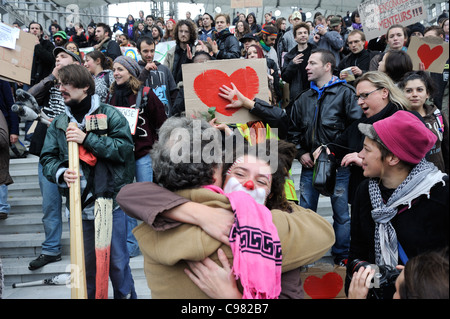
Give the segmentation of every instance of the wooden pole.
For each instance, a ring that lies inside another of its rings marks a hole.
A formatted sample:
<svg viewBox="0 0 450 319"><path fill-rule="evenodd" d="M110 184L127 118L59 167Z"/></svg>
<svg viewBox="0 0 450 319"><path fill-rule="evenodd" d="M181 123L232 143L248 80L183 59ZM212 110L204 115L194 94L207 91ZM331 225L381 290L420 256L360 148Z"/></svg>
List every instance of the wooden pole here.
<svg viewBox="0 0 450 319"><path fill-rule="evenodd" d="M71 266L71 299L87 299L86 274L85 268L84 247L83 239L82 216L81 201L80 178L78 177L75 183L70 185L70 244ZM79 154L78 143L74 142L68 142L69 169L76 171L79 176ZM69 123L69 127L74 126L76 127L76 123Z"/></svg>

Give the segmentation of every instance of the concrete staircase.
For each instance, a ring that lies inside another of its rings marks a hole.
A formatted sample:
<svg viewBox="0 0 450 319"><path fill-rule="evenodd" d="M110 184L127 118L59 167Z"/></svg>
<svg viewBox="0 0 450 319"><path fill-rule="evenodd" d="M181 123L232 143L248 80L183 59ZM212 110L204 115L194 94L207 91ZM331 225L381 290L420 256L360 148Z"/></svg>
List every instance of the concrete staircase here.
<svg viewBox="0 0 450 319"><path fill-rule="evenodd" d="M8 219L0 221L0 257L3 263L5 288L3 292L3 299L70 299L70 289L64 286L36 286L24 288L12 288L12 283L25 283L50 278L55 275L69 272L70 257L68 221L63 211L62 261L51 263L37 270L32 271L28 269L29 262L37 257L41 251L41 245L44 239L44 231L42 221L42 199L39 186L37 169L38 163L38 157L30 155L25 159L10 159L10 173L14 181L8 188L9 202L12 206ZM143 267L143 256L131 258L130 262L138 296L141 299L152 298L146 282ZM331 206L329 198L320 197L318 212L332 224L332 217ZM294 182L298 193L301 168L300 164L296 161L292 170ZM329 251L321 261L329 261L331 255ZM110 284L110 297L112 298L112 289Z"/></svg>
<svg viewBox="0 0 450 319"><path fill-rule="evenodd" d="M14 181L8 188L8 201L11 206L11 211L7 219L0 221L0 255L3 265L5 289L3 293L3 299L29 299L51 299L55 298L70 299L70 289L64 286L37 286L26 288L11 288L13 283L26 283L46 279L59 274L71 272L67 268L70 263L70 239L68 222L63 209L62 261L51 263L37 270L32 271L28 269L29 262L39 256L41 249L41 245L44 240L44 230L42 222L42 199L39 186L37 169L38 163L38 157L29 154L27 158L10 160L10 173ZM147 286L143 269L143 256L131 258L130 263L139 299L147 299L152 296ZM111 284L109 291L112 299L112 289Z"/></svg>

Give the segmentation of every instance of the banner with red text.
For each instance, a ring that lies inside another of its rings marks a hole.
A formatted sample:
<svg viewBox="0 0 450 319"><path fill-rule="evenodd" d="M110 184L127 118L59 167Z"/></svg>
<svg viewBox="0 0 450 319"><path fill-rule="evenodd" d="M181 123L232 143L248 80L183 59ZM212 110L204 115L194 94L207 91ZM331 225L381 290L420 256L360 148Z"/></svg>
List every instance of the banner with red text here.
<svg viewBox="0 0 450 319"><path fill-rule="evenodd" d="M397 24L399 24L405 27L420 21L427 19L428 15L423 0L370 0L362 3L357 7L360 15L364 33L368 41L385 34L390 26Z"/></svg>

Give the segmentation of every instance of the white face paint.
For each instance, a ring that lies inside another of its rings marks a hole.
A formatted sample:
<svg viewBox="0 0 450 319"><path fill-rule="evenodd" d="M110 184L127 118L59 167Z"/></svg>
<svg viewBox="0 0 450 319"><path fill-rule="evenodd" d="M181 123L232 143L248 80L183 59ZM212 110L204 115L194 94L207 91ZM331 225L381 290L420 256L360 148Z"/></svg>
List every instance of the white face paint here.
<svg viewBox="0 0 450 319"><path fill-rule="evenodd" d="M255 188L251 190L243 186L235 177L231 177L227 182L224 187L224 192L227 193L231 193L237 191L242 191L248 194L258 203L264 205L266 200L266 191L262 188Z"/></svg>

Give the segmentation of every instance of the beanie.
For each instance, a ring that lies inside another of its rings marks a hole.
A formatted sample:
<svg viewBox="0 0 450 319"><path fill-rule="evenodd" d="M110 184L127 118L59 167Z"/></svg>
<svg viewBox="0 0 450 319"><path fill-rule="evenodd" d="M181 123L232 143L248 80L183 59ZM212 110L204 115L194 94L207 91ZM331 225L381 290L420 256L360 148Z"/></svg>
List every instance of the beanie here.
<svg viewBox="0 0 450 319"><path fill-rule="evenodd" d="M118 63L120 64L128 70L130 74L137 78L139 78L138 77L140 73L140 69L139 65L136 61L136 60L128 56L125 56L124 55L117 57L114 61L114 63Z"/></svg>

